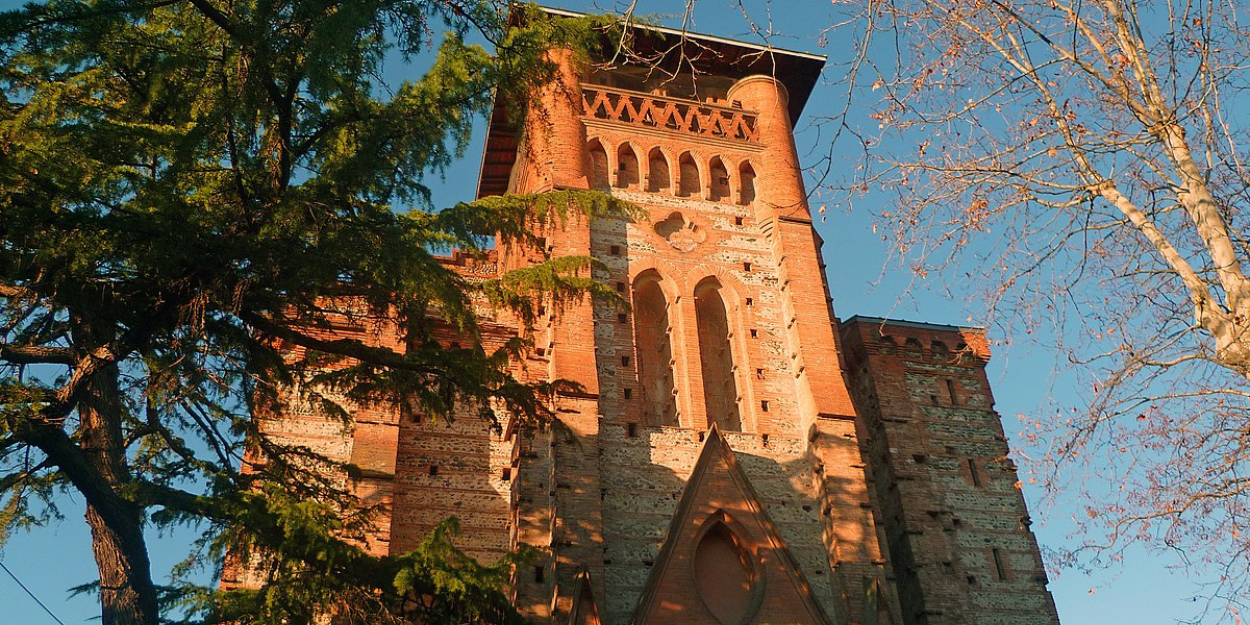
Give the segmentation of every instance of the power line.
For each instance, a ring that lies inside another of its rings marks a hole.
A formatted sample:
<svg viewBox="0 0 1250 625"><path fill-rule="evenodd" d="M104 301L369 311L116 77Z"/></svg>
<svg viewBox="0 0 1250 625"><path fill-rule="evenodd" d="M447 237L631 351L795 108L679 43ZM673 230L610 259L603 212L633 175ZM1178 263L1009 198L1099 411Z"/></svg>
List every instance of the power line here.
<svg viewBox="0 0 1250 625"><path fill-rule="evenodd" d="M53 619L60 625L65 625L36 595L24 585L20 579L0 560L0 569L4 570L18 585L27 594Z"/></svg>

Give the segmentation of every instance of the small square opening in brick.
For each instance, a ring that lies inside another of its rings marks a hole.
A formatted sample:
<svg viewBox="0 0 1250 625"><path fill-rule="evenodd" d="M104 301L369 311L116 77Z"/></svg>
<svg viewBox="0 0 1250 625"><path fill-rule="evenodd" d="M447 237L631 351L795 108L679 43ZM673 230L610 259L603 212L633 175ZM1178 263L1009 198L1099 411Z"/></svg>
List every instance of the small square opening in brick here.
<svg viewBox="0 0 1250 625"><path fill-rule="evenodd" d="M429 466L428 472L429 476L433 477L438 475L439 469L438 465L433 465L433 464Z"/></svg>
<svg viewBox="0 0 1250 625"><path fill-rule="evenodd" d="M509 481L511 478L511 468L503 468L501 477L505 481Z"/></svg>
<svg viewBox="0 0 1250 625"><path fill-rule="evenodd" d="M624 388L623 391L623 397L627 400L632 399L632 389L630 388Z"/></svg>
<svg viewBox="0 0 1250 625"><path fill-rule="evenodd" d="M744 225L744 220L742 216L738 216L736 217L735 218L735 225L740 226Z"/></svg>
<svg viewBox="0 0 1250 625"><path fill-rule="evenodd" d="M753 298L748 297L745 301L746 306L750 307L753 306Z"/></svg>
<svg viewBox="0 0 1250 625"><path fill-rule="evenodd" d="M752 270L752 263L748 262L744 262L743 265L743 271L746 272L751 272Z"/></svg>
<svg viewBox="0 0 1250 625"><path fill-rule="evenodd" d="M761 408L762 412L769 412L769 401L767 400L762 400L760 403Z"/></svg>
<svg viewBox="0 0 1250 625"><path fill-rule="evenodd" d="M758 330L756 329L750 329L749 333L751 338L758 338Z"/></svg>
<svg viewBox="0 0 1250 625"><path fill-rule="evenodd" d="M925 464L927 461L927 456L923 454L917 454L913 455L914 464Z"/></svg>
<svg viewBox="0 0 1250 625"><path fill-rule="evenodd" d="M621 282L617 282L615 285L616 291L619 293L624 293L625 291L625 283Z"/></svg>
<svg viewBox="0 0 1250 625"><path fill-rule="evenodd" d="M614 256L619 256L621 252L620 246L616 245L612 245L610 248L610 254Z"/></svg>
<svg viewBox="0 0 1250 625"><path fill-rule="evenodd" d="M628 423L626 429L626 433L628 438L635 438L637 435L637 423Z"/></svg>
<svg viewBox="0 0 1250 625"><path fill-rule="evenodd" d="M626 323L628 321L628 317L626 313L619 313L618 316L618 322L622 323Z"/></svg>
<svg viewBox="0 0 1250 625"><path fill-rule="evenodd" d="M622 356L620 357L621 365L624 366L629 366L630 362L630 357L628 356Z"/></svg>

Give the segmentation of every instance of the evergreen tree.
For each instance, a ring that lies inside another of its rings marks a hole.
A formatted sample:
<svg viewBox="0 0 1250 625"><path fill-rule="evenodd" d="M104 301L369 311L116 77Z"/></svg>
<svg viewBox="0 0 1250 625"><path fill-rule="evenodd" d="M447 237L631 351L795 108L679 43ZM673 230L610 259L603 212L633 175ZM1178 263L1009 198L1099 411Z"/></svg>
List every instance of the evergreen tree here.
<svg viewBox="0 0 1250 625"><path fill-rule="evenodd" d="M439 529L418 551L399 557L372 557L349 540L370 524L369 512L315 467L327 460L267 438L254 417L295 388L310 402L326 387L357 402L405 400L428 414L449 414L453 407L502 407L522 419L541 420L552 388L520 384L506 372L523 340L489 354L479 346L445 352L432 337L440 323L475 336L474 299L532 318L535 301L611 295L588 277L589 258L558 258L495 281L468 282L439 264L433 253L454 247L481 252L497 234L507 245L535 244L527 226L577 210L597 215L630 212L605 196L573 192L491 199L434 211L422 177L437 174L461 153L473 123L498 95L518 119L528 96L553 75L543 52L553 46L582 50L600 39L594 21L526 19L510 29L501 2L467 0L52 0L0 15L0 453L1 540L14 528L38 527L57 519L57 493L71 490L84 498L99 572L103 624L154 624L176 612L238 622L306 622L328 613L343 621L408 617L424 622L518 621L501 590L511 563L482 567L451 548L452 524ZM148 532L180 522L206 531L189 563L220 563L229 549L263 553L278 574L260 589L214 592L175 576L172 587L158 587L148 557ZM394 349L320 333L344 308L394 319L408 348ZM394 86L380 78L384 63L420 54L434 59L425 75ZM465 41L474 31L492 43L493 52ZM245 444L257 463L241 469Z"/></svg>

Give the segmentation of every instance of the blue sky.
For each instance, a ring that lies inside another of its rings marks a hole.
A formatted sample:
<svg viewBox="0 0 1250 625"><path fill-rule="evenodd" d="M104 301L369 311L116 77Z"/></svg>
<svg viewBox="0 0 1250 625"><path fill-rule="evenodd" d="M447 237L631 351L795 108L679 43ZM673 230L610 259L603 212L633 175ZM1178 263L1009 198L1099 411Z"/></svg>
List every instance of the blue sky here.
<svg viewBox="0 0 1250 625"><path fill-rule="evenodd" d="M816 226L825 243L824 253L836 314L844 319L857 314L962 325L986 323L986 309L966 285L946 286L943 275L917 279L907 268L888 263L888 243L873 229L873 213L887 197L870 194L851 208L823 200L809 188L813 209L826 204L826 219ZM1175 561L1136 549L1128 551L1123 566L1089 573L1069 569L1052 576L1051 585L1063 624L1071 625L1131 622L1166 623L1195 616L1202 606L1188 598L1202 590L1185 573L1168 570ZM66 588L96 580L89 535L81 517L81 501L71 497L65 503L66 522L31 534L17 534L0 554L6 565L66 623L85 623L99 618L94 596L68 598ZM991 325L990 337L997 342L989 376L1012 446L1018 446L1018 414L1035 414L1053 399L1062 404L1080 401L1072 389L1078 377L1056 354L1034 343L1005 344L1008 334ZM771 43L788 49L829 55L832 66L849 48L834 38L822 47L817 41L833 17L829 1L778 0L769 13L760 2L746 2L746 12L778 33ZM1074 545L1072 515L1081 508L1070 497L1060 493L1052 507L1041 506L1042 493L1025 485L1040 543L1053 548ZM701 0L696 9L694 31L759 43L759 36L752 34L734 0ZM824 81L817 86L797 127L800 154L812 163L828 149L811 121L842 106L840 89ZM431 180L437 206L472 198L480 159L481 131L467 155L440 180ZM0 571L0 621L35 625L55 622ZM152 555L157 570L184 557L185 537L172 536L152 541ZM680 13L685 2L639 1L638 13L657 15ZM566 1L547 4L580 11L619 10L623 4ZM17 6L10 0L0 0L0 10ZM837 77L831 70L826 80Z"/></svg>

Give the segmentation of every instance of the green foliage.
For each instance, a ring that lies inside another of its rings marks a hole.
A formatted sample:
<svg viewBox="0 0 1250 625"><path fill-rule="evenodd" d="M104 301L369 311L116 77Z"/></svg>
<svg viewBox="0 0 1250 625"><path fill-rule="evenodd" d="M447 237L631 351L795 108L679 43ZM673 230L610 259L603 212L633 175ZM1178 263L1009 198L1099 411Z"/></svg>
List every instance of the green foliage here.
<svg viewBox="0 0 1250 625"><path fill-rule="evenodd" d="M51 1L0 14L0 408L0 540L12 529L44 525L56 518L56 493L73 489L98 513L97 529L140 564L132 571L101 570L105 622L133 607L141 622L156 623L155 605L241 622L301 622L328 610L339 620L360 621L413 613L430 622L516 620L499 591L511 561L482 568L451 548L454 526L443 527L414 553L396 558L373 558L357 546L373 515L331 478L355 469L264 437L254 417L295 394L347 419L329 391L359 402L404 401L427 414L446 415L466 405L493 417L496 405L525 420L542 421L560 384L525 385L508 375L509 360L525 347L524 336L490 352L478 343L475 301L510 309L523 321L533 319L536 300L563 304L582 297L617 297L591 278L591 259L555 258L495 280L472 282L451 272L434 254L454 246L482 253L496 232L504 246L535 246L534 226L572 218L630 218L633 208L588 191L487 199L435 211L424 183L462 153L473 125L498 97L520 118L529 97L554 74L544 52L554 45L583 51L598 44L606 20L549 20L524 7L520 26L509 27L502 3L372 0L343 5L315 0ZM197 563L220 563L229 549L262 551L272 574L267 587L223 594L187 582ZM144 528L188 524L206 532L168 588L157 588L147 565ZM384 317L396 323L408 348L395 350L352 337L327 339L321 331L338 322L374 323ZM380 78L387 67L416 57L433 59L425 73L395 86ZM434 338L448 324L466 336L468 348L445 351ZM245 444L257 467L240 470ZM488 39L494 51L468 42L471 35Z"/></svg>

